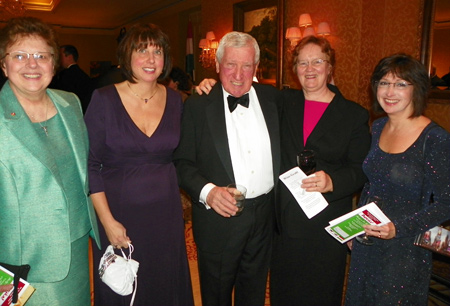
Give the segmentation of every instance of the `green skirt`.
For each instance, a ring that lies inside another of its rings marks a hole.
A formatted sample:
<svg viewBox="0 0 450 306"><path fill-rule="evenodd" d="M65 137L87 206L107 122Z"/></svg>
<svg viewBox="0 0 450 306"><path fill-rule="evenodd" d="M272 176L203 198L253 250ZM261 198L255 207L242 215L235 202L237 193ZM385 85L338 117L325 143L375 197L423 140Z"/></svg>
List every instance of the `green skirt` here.
<svg viewBox="0 0 450 306"><path fill-rule="evenodd" d="M25 306L87 306L91 305L90 292L89 264L88 255L88 242L89 236L88 234L73 242L72 241L71 247L72 251L71 256L71 264L67 277L61 281L49 283L30 283L36 290L27 302Z"/></svg>

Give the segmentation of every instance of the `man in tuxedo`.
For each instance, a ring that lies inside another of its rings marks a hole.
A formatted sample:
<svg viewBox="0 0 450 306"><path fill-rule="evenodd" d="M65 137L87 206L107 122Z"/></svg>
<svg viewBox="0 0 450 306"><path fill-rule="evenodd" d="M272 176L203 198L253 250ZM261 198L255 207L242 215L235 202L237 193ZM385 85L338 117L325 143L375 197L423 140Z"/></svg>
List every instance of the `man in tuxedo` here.
<svg viewBox="0 0 450 306"><path fill-rule="evenodd" d="M193 202L193 232L198 251L198 262L202 300L203 305L232 305L232 292L234 287L234 305L264 305L273 229L274 189L279 173L280 146L279 139L279 126L277 110L279 91L272 86L252 83L259 63L259 47L255 39L248 34L237 32L230 32L224 36L220 42L216 55L216 70L219 74L220 81L212 89L209 95L194 95L186 100L183 114L180 144L174 155L181 187L191 195ZM240 216L235 216L237 211L235 199L227 192L226 186L231 183L236 183L247 187L245 207Z"/></svg>
<svg viewBox="0 0 450 306"><path fill-rule="evenodd" d="M79 67L77 63L79 56L78 51L74 45L64 45L60 47L60 62L62 70L55 76L50 87L66 91L75 93L80 100L83 112L85 112L90 101L91 96L94 89L93 82L89 76Z"/></svg>

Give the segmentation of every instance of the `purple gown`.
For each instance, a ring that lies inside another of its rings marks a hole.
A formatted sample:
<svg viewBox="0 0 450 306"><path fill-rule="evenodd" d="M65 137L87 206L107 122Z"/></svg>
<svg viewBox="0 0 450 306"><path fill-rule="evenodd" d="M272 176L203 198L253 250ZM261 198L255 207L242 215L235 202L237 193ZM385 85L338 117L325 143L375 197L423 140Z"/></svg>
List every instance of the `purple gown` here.
<svg viewBox="0 0 450 306"><path fill-rule="evenodd" d="M105 192L111 212L116 220L124 225L135 249L131 257L139 262L137 294L134 305L193 305L192 291L186 250L182 209L175 167L172 161L172 155L179 142L182 107L181 95L168 88L166 107L160 123L151 138L144 134L134 123L124 108L115 86L111 85L97 90L93 94L85 119L88 128L90 144L89 163L89 176L91 193ZM101 238L102 250L94 249L94 285L95 305L130 305L131 295L123 297L115 293L101 281L96 270L101 257L109 243L102 226L99 226Z"/></svg>

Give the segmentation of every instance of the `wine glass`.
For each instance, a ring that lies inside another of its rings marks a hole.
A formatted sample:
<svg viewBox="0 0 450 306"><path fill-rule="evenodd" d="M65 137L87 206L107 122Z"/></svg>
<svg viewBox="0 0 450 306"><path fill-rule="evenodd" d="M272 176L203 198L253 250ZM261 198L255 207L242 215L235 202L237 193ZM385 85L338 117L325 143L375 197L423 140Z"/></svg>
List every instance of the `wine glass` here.
<svg viewBox="0 0 450 306"><path fill-rule="evenodd" d="M297 157L297 164L304 173L309 176L309 175L314 173L316 169L315 152L312 150L304 150L298 154Z"/></svg>
<svg viewBox="0 0 450 306"><path fill-rule="evenodd" d="M245 202L245 198L247 190L244 186L236 184L229 184L227 187L227 191L233 196L236 201L236 205L238 209L238 210L234 216L240 216L244 208Z"/></svg>
<svg viewBox="0 0 450 306"><path fill-rule="evenodd" d="M366 234L362 234L362 235L355 237L356 241L357 241L362 244L368 246L370 246L374 244L374 241ZM383 203L379 198L380 197L374 196L376 197L370 197L366 200L366 204L372 203L373 202L381 209L382 209Z"/></svg>

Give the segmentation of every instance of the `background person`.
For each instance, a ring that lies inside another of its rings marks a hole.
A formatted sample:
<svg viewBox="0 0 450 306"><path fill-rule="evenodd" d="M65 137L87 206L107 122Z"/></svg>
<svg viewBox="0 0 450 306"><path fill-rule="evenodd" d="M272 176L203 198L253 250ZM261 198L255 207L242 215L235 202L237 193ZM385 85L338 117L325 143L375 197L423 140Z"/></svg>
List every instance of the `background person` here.
<svg viewBox="0 0 450 306"><path fill-rule="evenodd" d="M198 250L198 261L202 301L203 305L232 305L232 293L234 287L234 305L264 305L273 227L273 190L279 174L279 130L277 106L279 92L273 86L251 83L259 64L259 47L255 39L248 34L237 32L230 32L221 39L216 55L216 70L219 74L220 82L213 87L209 95L193 96L186 101L183 115L181 140L175 155L175 159L181 187L189 193L193 201L193 231ZM247 196L242 214L234 218L237 209L236 200L226 191L226 186L231 183L241 184L247 188ZM248 97L248 105L243 101L244 106L233 102L233 98Z"/></svg>
<svg viewBox="0 0 450 306"><path fill-rule="evenodd" d="M95 79L95 89L97 89L105 86L114 84L122 82L126 80L126 78L123 74L119 66L115 65L110 67L110 69L96 78Z"/></svg>
<svg viewBox="0 0 450 306"><path fill-rule="evenodd" d="M416 236L445 221L450 215L450 134L423 115L426 105L430 81L425 68L420 62L408 55L396 54L382 59L375 68L371 78L371 84L374 97L373 107L375 111L384 112L387 116L375 121L372 128L372 143L370 151L362 166L369 180L364 187L359 206L363 205L367 197L378 197L383 203L383 210L392 222L380 227L376 226L365 226L366 235L373 236L374 245L368 246L353 242L351 263L345 305L427 305L432 256L430 251L414 245L414 240Z"/></svg>
<svg viewBox="0 0 450 306"><path fill-rule="evenodd" d="M52 79L58 59L58 49L53 31L48 25L37 19L28 17L11 18L0 34L0 54L2 70L8 78L0 93L0 111L2 118L0 127L0 262L16 265L29 264L31 268L27 279L36 290L26 305L62 305L87 306L91 304L88 259L88 245L89 233L98 239L97 226L94 210L88 197L87 172L88 139L79 101L75 94L47 88Z"/></svg>
<svg viewBox="0 0 450 306"><path fill-rule="evenodd" d="M77 48L72 45L62 45L60 48L60 62L62 70L56 75L51 86L54 88L75 93L79 98L82 105L83 113L85 113L91 97L94 87L93 80L81 69L77 63L79 56Z"/></svg>
<svg viewBox="0 0 450 306"><path fill-rule="evenodd" d="M304 179L302 186L306 191L322 193L329 205L326 209L311 219L308 219L284 184L280 184L277 205L278 232L275 236L271 265L270 289L271 305L341 305L346 263L347 247L339 243L324 230L330 221L352 210L352 196L361 189L366 180L361 167L370 145L370 136L368 122L368 111L354 102L345 99L337 88L329 84L335 64L335 53L326 39L309 36L300 41L293 53L293 70L302 86L302 90L283 90L283 106L281 114L281 131L282 173L297 166L297 154L306 149L315 151L316 171L314 177Z"/></svg>
<svg viewBox="0 0 450 306"><path fill-rule="evenodd" d="M441 79L445 82L447 87L449 87L446 89L450 89L450 72L447 73L443 76L442 77ZM450 69L448 70L450 71Z"/></svg>
<svg viewBox="0 0 450 306"><path fill-rule="evenodd" d="M134 245L134 251L132 257L140 263L138 274L138 288L134 305L194 305L185 242L181 203L176 172L172 159L173 152L179 143L181 118L183 103L179 94L157 83L166 77L171 68L170 47L168 37L154 24L137 24L130 28L120 43L118 49L119 64L127 80L123 82L95 90L85 118L89 133L90 145L89 168L91 196L100 221L104 225L100 229L103 251L94 251L95 264L99 262L105 248L110 244L119 248L127 248L130 241ZM123 297L115 293L96 276L94 280L96 306L107 305L129 305L132 296Z"/></svg>
<svg viewBox="0 0 450 306"><path fill-rule="evenodd" d="M192 91L192 87L193 85L189 75L182 70L181 68L177 67L173 67L169 75L168 80L168 84L167 86L179 92L182 96L183 101L184 101L191 95Z"/></svg>
<svg viewBox="0 0 450 306"><path fill-rule="evenodd" d="M444 86L448 86L447 85L446 81L445 81L436 74L436 67L434 66L431 67L430 76L431 84L431 88L435 88Z"/></svg>

